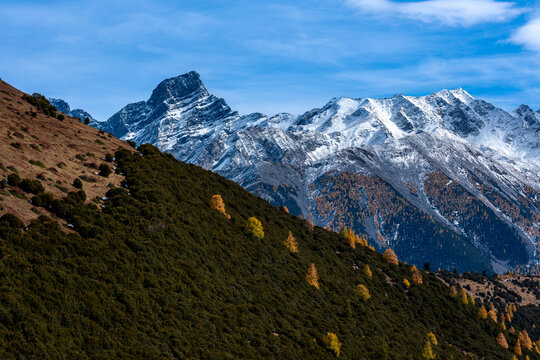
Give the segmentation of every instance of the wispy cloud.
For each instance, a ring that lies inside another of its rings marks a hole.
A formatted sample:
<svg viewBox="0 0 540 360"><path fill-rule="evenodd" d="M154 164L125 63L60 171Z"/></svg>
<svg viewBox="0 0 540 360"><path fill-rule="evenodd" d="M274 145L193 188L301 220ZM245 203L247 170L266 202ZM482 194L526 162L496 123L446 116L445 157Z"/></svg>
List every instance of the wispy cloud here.
<svg viewBox="0 0 540 360"><path fill-rule="evenodd" d="M510 41L516 44L521 45L528 49L533 51L540 52L540 16L531 20L526 24L516 30L512 35Z"/></svg>
<svg viewBox="0 0 540 360"><path fill-rule="evenodd" d="M497 22L503 22L511 20L523 12L524 10L518 7L512 2L505 2L490 0L436 0L399 2L387 0L346 0L347 4L361 11L377 15L387 15L396 16L428 22L441 22L448 25L455 26L470 26L482 23Z"/></svg>

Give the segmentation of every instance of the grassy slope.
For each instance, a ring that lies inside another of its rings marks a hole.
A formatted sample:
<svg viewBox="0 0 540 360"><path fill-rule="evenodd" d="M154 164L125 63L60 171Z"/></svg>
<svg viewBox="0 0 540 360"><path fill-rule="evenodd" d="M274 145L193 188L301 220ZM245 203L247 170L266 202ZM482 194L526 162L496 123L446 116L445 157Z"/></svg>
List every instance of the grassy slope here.
<svg viewBox="0 0 540 360"><path fill-rule="evenodd" d="M511 353L494 343L499 328L489 321L477 319L477 306L463 305L449 296L449 289L432 274L424 273L424 284L405 289L402 280L411 277L410 266L383 264L380 254L363 247L353 250L334 233L318 228L311 232L306 231L303 221L278 210L224 178L191 165L185 165L146 146L155 155L137 156L118 153L119 169L126 173L126 185L130 193L110 193L103 210L71 200L56 203L51 210L71 222L81 235L63 233L56 222L42 218L25 233L0 223L0 358L15 358L23 354L31 358L81 357L110 358L196 358L219 359L236 358L323 359L335 356L322 345L321 338L327 331L335 332L343 344L341 359L419 359L427 332L433 331L440 340L434 351L443 359L485 356L490 359L510 359ZM261 220L265 231L264 239L256 240L244 234L242 224L251 215ZM208 202L213 194L222 194L231 220L208 207ZM310 263L316 263L322 288L318 290L306 284L305 274ZM291 254L282 244L290 230L299 242L299 254ZM365 284L373 295L366 303L353 292L356 284ZM369 264L374 273L371 280L352 266ZM516 337L506 334L511 346Z"/></svg>
<svg viewBox="0 0 540 360"><path fill-rule="evenodd" d="M65 196L64 192L76 190L72 185L74 179L80 176L91 178L96 182L86 183L85 189L88 200L104 196L108 183L118 184L124 177L114 174L107 178L95 175L96 170L84 165L106 163L102 160L107 153L113 153L118 147L129 148L128 144L110 135L101 133L97 130L84 124L78 119L67 116L61 121L44 114L38 109L22 99L23 93L0 80L0 180L4 180L12 171L8 167L14 167L21 178L30 178L35 179L37 175L42 174L42 183L47 191L58 197ZM0 215L7 212L14 213L27 224L40 215L31 209L33 208L25 197L20 198L0 191ZM20 150L10 144L20 143ZM84 155L85 160L81 157L76 155ZM41 209L41 213L47 213Z"/></svg>

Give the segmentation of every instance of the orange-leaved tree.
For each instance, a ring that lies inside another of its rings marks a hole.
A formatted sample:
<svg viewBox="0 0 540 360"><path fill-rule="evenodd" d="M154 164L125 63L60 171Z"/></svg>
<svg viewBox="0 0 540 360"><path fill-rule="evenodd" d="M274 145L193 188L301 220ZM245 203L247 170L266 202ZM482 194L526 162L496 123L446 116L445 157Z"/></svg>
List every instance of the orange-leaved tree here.
<svg viewBox="0 0 540 360"><path fill-rule="evenodd" d="M226 213L225 206L224 202L222 198L219 194L213 195L210 201L210 207L226 216L229 220L230 219L230 215Z"/></svg>
<svg viewBox="0 0 540 360"><path fill-rule="evenodd" d="M298 253L298 248L296 240L291 231L289 231L288 235L284 242L284 244L288 250L292 253Z"/></svg>
<svg viewBox="0 0 540 360"><path fill-rule="evenodd" d="M478 314L481 319L487 319L488 313L487 315L487 311L484 306L485 305L481 305L481 308L480 306Z"/></svg>
<svg viewBox="0 0 540 360"><path fill-rule="evenodd" d="M497 336L496 340L498 344L502 347L506 349L508 349L508 344L505 337L503 333L502 332Z"/></svg>
<svg viewBox="0 0 540 360"><path fill-rule="evenodd" d="M396 264L396 265L398 264L398 260L397 256L393 250L391 249L387 249L384 253L382 258L385 263Z"/></svg>

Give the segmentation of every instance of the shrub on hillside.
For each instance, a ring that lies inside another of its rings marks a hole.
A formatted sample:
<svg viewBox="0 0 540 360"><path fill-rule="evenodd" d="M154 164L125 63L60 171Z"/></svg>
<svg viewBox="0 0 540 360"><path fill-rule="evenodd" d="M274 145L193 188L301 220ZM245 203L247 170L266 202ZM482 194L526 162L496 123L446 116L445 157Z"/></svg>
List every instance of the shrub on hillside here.
<svg viewBox="0 0 540 360"><path fill-rule="evenodd" d="M75 188L82 189L83 185L82 181L80 180L82 179L77 178L73 181L73 185Z"/></svg>
<svg viewBox="0 0 540 360"><path fill-rule="evenodd" d="M0 217L0 225L6 225L12 228L16 228L19 229L24 227L24 226L23 222L14 215L10 213L7 213Z"/></svg>
<svg viewBox="0 0 540 360"><path fill-rule="evenodd" d="M23 179L18 186L19 186L19 188L25 192L34 194L36 195L44 192L44 188L40 181L39 180Z"/></svg>
<svg viewBox="0 0 540 360"><path fill-rule="evenodd" d="M42 193L35 196L31 199L31 202L34 206L41 207L49 209L51 206L54 199L53 195L49 193Z"/></svg>
<svg viewBox="0 0 540 360"><path fill-rule="evenodd" d="M57 110L55 106L51 105L47 99L42 95L38 93L35 93L31 95L24 94L22 97L23 99L40 110L43 114L55 117Z"/></svg>
<svg viewBox="0 0 540 360"><path fill-rule="evenodd" d="M9 175L8 175L7 179L7 183L11 186L18 186L21 181L21 180L18 174L13 173Z"/></svg>
<svg viewBox="0 0 540 360"><path fill-rule="evenodd" d="M112 172L111 168L107 164L103 163L99 166L98 171L99 169L99 175L104 177L108 177Z"/></svg>

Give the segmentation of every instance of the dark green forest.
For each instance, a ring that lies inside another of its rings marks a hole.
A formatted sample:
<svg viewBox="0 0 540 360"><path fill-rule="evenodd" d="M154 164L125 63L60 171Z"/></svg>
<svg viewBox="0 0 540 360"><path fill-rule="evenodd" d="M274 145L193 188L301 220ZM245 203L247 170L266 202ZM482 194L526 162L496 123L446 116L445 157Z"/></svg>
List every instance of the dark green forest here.
<svg viewBox="0 0 540 360"><path fill-rule="evenodd" d="M420 271L423 284L413 282L411 266L403 263L396 265L383 262L381 254L365 246L353 248L338 234L308 224L271 205L224 178L195 166L183 163L149 145L143 145L133 154L126 150L115 152L116 171L126 175L125 181L111 188L102 204L86 203L84 189L59 199L37 194L37 203L51 212L52 217L42 216L27 227L11 215L0 217L0 359L322 359L338 357L344 359L429 359L428 346L436 359L511 359L518 334L511 334L489 319L478 318L479 304L465 304L431 272ZM264 238L254 237L245 231L246 220L253 217L261 221ZM312 263L317 269L319 289L308 284L305 276ZM210 199L218 193L223 198L226 214L209 206ZM298 244L298 253L290 252L284 244L290 231ZM335 334L341 345L339 353L330 348L328 333ZM496 343L496 338L502 331L510 347L508 351ZM369 300L354 291L362 284L369 290ZM75 230L63 229L57 218L65 220ZM531 359L540 358L532 352L522 349ZM432 332L438 344L431 343L427 335ZM373 277L362 270L369 264Z"/></svg>

